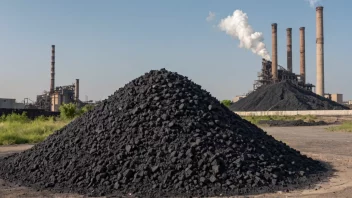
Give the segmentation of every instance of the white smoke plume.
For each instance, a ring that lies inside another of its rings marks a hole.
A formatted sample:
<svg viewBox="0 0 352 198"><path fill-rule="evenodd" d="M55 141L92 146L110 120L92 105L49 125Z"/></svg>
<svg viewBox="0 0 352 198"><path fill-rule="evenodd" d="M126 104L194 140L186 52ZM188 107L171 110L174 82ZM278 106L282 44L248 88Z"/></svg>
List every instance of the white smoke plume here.
<svg viewBox="0 0 352 198"><path fill-rule="evenodd" d="M248 15L240 10L235 10L232 16L229 16L221 20L221 21L218 26L223 31L227 34L240 41L239 47L241 48L245 48L250 50L254 53L258 55L267 60L270 60L270 56L263 41L264 41L263 33L259 32L255 32L249 24L248 21Z"/></svg>
<svg viewBox="0 0 352 198"><path fill-rule="evenodd" d="M215 19L216 15L216 14L210 11L209 12L209 13L206 19L206 21L210 22L211 21Z"/></svg>
<svg viewBox="0 0 352 198"><path fill-rule="evenodd" d="M312 8L314 8L318 5L320 5L321 0L304 0L307 1L309 3Z"/></svg>

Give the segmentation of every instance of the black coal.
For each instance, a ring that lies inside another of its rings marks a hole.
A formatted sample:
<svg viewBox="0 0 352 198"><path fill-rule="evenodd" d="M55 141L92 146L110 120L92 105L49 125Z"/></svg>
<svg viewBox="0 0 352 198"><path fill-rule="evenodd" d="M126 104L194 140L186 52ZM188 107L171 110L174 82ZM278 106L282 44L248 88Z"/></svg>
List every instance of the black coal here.
<svg viewBox="0 0 352 198"><path fill-rule="evenodd" d="M318 95L310 91L301 88L293 84L294 83L284 81L279 83L263 86L257 90L251 93L246 97L231 105L230 109L234 111L271 111L294 110L340 110L349 109L348 107L335 102L331 100Z"/></svg>
<svg viewBox="0 0 352 198"><path fill-rule="evenodd" d="M282 187L309 183L314 175L318 175L326 169L318 162L301 154L284 143L276 140L254 125L240 118L199 86L181 75L163 70L151 71L127 84L90 112L86 113L29 150L2 159L0 163L0 176L8 180L40 189L46 188L60 192L75 192L90 195L109 195L124 196L130 193L137 197L203 196L232 195L254 192L275 190Z"/></svg>
<svg viewBox="0 0 352 198"><path fill-rule="evenodd" d="M259 126L260 125L277 126L285 127L294 126L315 126L328 125L329 123L324 122L326 121L320 121L314 122L316 121L311 121L305 122L304 120L298 119L300 120L262 120L258 121Z"/></svg>

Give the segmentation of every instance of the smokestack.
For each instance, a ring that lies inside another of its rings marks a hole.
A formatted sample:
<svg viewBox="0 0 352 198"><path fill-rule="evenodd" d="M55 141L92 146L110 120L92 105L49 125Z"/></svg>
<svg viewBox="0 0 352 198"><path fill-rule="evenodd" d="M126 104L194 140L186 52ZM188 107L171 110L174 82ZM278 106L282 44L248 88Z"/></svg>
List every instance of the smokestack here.
<svg viewBox="0 0 352 198"><path fill-rule="evenodd" d="M292 28L288 28L286 29L287 33L287 70L291 72L292 72Z"/></svg>
<svg viewBox="0 0 352 198"><path fill-rule="evenodd" d="M317 71L316 76L317 76L316 89L316 94L321 95L319 96L324 96L324 43L323 24L323 8L322 6L318 6L317 8L316 6L316 67Z"/></svg>
<svg viewBox="0 0 352 198"><path fill-rule="evenodd" d="M278 64L277 47L277 23L273 23L272 26L272 77L274 81L277 81L278 77L277 70Z"/></svg>
<svg viewBox="0 0 352 198"><path fill-rule="evenodd" d="M305 27L301 27L299 28L300 32L300 73L302 80L302 81L305 85L306 81L305 68Z"/></svg>
<svg viewBox="0 0 352 198"><path fill-rule="evenodd" d="M75 99L77 103L79 100L79 79L76 79L75 88Z"/></svg>
<svg viewBox="0 0 352 198"><path fill-rule="evenodd" d="M55 45L52 45L52 49L51 64L51 80L50 89L50 93L53 93L55 88Z"/></svg>

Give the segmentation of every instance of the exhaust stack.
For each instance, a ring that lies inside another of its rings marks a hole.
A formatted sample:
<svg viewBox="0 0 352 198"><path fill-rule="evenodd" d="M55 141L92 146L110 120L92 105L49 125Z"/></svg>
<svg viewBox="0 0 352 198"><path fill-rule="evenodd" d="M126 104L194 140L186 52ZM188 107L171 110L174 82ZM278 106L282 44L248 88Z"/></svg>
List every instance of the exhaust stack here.
<svg viewBox="0 0 352 198"><path fill-rule="evenodd" d="M302 81L305 85L306 81L305 66L305 27L301 27L299 28L300 32L300 73Z"/></svg>
<svg viewBox="0 0 352 198"><path fill-rule="evenodd" d="M287 33L287 70L290 72L292 72L292 28L288 28L286 29Z"/></svg>
<svg viewBox="0 0 352 198"><path fill-rule="evenodd" d="M50 93L53 93L55 88L55 45L52 45L52 49L51 64L51 78L50 89Z"/></svg>
<svg viewBox="0 0 352 198"><path fill-rule="evenodd" d="M321 95L319 96L324 96L324 47L324 42L323 23L323 8L322 6L318 6L317 8L316 6L316 67L317 71L316 76L317 80L316 85L316 94Z"/></svg>
<svg viewBox="0 0 352 198"><path fill-rule="evenodd" d="M277 23L273 23L272 26L272 78L275 83L278 79L277 69L278 67L277 47Z"/></svg>
<svg viewBox="0 0 352 198"><path fill-rule="evenodd" d="M79 79L76 79L75 86L75 101L78 102L79 100Z"/></svg>

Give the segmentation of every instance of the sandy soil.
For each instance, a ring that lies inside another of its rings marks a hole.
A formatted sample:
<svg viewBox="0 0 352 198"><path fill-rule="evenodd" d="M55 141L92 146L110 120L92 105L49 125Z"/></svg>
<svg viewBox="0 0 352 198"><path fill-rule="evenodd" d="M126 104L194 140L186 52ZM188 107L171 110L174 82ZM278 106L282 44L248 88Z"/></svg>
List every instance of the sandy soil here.
<svg viewBox="0 0 352 198"><path fill-rule="evenodd" d="M326 126L317 126L313 127L277 127L263 128L266 131L277 139L286 143L292 147L301 151L302 153L312 157L317 160L321 160L330 164L334 170L334 174L328 181L324 181L318 184L314 188L307 190L299 190L287 193L279 192L272 194L265 194L245 197L279 197L277 198L296 197L328 198L333 197L352 197L352 133L338 132L329 132L325 130ZM80 198L85 196L74 194L56 194L46 191L38 191L25 187L17 186L2 180L0 180L0 197L7 197L11 198L24 197L44 197L67 198ZM31 147L31 145L20 145L16 146L8 146L0 147L0 156L2 156L21 151Z"/></svg>

